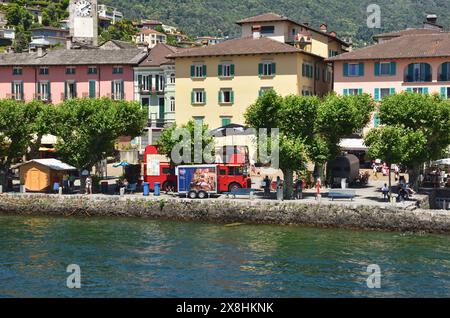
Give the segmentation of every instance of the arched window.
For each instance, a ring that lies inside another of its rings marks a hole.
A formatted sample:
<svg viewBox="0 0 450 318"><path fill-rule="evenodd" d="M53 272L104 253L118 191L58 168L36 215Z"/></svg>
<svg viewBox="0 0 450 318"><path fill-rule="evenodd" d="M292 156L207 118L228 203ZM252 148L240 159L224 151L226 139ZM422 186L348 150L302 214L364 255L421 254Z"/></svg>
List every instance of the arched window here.
<svg viewBox="0 0 450 318"><path fill-rule="evenodd" d="M405 71L405 77L404 81L407 82L431 82L432 80L432 72L431 65L427 63L413 63L408 65Z"/></svg>
<svg viewBox="0 0 450 318"><path fill-rule="evenodd" d="M170 77L170 84L175 84L175 77L176 79L175 74L171 74Z"/></svg>
<svg viewBox="0 0 450 318"><path fill-rule="evenodd" d="M438 75L438 81L450 81L450 62L445 62L447 63L444 63L439 66Z"/></svg>
<svg viewBox="0 0 450 318"><path fill-rule="evenodd" d="M176 98L172 97L170 99L170 112L175 112L175 99Z"/></svg>

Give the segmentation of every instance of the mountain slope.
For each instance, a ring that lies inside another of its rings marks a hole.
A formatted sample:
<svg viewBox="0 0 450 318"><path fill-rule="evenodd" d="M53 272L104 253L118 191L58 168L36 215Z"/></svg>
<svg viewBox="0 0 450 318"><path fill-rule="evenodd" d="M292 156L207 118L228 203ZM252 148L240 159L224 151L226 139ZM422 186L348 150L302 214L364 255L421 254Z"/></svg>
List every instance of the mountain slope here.
<svg viewBox="0 0 450 318"><path fill-rule="evenodd" d="M159 19L168 24L173 24L179 27L188 34L197 35L239 35L239 29L235 22L239 19L271 11L285 15L299 22L310 22L314 27L322 23L328 23L330 31L335 29L340 37L352 37L356 43L360 45L369 41L374 34L411 27L420 27L427 13L436 13L440 16L438 22L447 27L450 26L450 0L380 0L376 1L370 0L248 0L242 1L228 0L103 0L100 2L118 7L128 18L146 18ZM366 22L368 14L366 13L367 5L375 2L381 7L382 29L369 29Z"/></svg>

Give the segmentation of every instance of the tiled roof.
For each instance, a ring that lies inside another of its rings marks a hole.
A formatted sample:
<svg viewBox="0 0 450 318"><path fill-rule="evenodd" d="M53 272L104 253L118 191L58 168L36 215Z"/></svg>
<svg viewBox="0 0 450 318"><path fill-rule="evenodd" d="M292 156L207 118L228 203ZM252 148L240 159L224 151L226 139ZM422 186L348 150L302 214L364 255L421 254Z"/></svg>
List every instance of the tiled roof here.
<svg viewBox="0 0 450 318"><path fill-rule="evenodd" d="M394 40L387 41L333 57L328 59L329 61L352 60L383 59L423 58L432 57L450 57L450 33L446 32L436 34L414 35L408 35L399 37Z"/></svg>
<svg viewBox="0 0 450 318"><path fill-rule="evenodd" d="M119 48L120 49L135 49L136 47L137 46L132 43L128 42L119 40L113 40L115 39L104 42L100 46L100 48L105 45L109 44L113 44Z"/></svg>
<svg viewBox="0 0 450 318"><path fill-rule="evenodd" d="M174 47L163 43L159 43L153 48L152 48L147 58L142 61L138 66L147 67L157 67L163 65L174 64L173 60L167 58L168 55L179 52L186 49Z"/></svg>
<svg viewBox="0 0 450 318"><path fill-rule="evenodd" d="M38 53L10 53L0 54L0 66L53 65L103 65L126 64L133 65L138 64L146 57L147 53L139 49L124 49L119 52L116 50L91 49L87 50L84 49L74 50L59 49L46 52L42 57L38 57Z"/></svg>
<svg viewBox="0 0 450 318"><path fill-rule="evenodd" d="M251 37L244 37L246 38L241 38L229 40L223 42L212 46L188 49L168 56L169 58L190 57L213 56L241 55L258 54L290 53L305 53L305 52L290 45L268 38L262 37L263 38L254 39Z"/></svg>
<svg viewBox="0 0 450 318"><path fill-rule="evenodd" d="M408 29L397 31L386 33L378 34L373 36L374 39L380 38L389 37L393 38L408 35L433 34L440 33L443 31L441 31L431 29L419 28L408 28Z"/></svg>
<svg viewBox="0 0 450 318"><path fill-rule="evenodd" d="M267 13L263 14L257 16L246 18L235 23L240 24L250 23L263 22L286 21L291 21L289 18L280 15L272 12ZM296 22L292 21L293 22L295 23Z"/></svg>
<svg viewBox="0 0 450 318"><path fill-rule="evenodd" d="M139 33L140 34L151 34L164 35L166 35L162 33L153 29L142 29L144 30L140 30Z"/></svg>

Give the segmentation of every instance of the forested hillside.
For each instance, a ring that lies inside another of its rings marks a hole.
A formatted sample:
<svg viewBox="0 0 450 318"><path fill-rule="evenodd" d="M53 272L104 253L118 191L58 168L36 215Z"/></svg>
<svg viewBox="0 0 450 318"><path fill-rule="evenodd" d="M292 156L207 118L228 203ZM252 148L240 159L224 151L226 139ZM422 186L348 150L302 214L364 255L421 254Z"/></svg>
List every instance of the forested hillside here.
<svg viewBox="0 0 450 318"><path fill-rule="evenodd" d="M410 27L420 26L427 13L435 13L439 15L439 21L446 27L450 26L450 1L445 0L308 0L160 0L101 0L101 3L117 6L130 18L151 18L160 19L165 23L177 25L188 34L197 35L236 35L239 31L239 27L233 23L242 18L270 11L285 15L300 22L308 22L317 27L321 23L328 23L330 30L336 30L341 37L353 37L359 45L370 40L373 34ZM382 9L382 29L368 29L366 22L367 18L366 7L372 3L377 3Z"/></svg>

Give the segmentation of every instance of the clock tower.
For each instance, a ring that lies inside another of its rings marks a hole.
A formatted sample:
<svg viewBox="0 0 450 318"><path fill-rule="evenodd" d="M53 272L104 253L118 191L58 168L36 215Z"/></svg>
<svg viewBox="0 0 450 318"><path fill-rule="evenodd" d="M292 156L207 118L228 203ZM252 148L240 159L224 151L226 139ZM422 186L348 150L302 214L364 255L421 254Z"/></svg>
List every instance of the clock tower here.
<svg viewBox="0 0 450 318"><path fill-rule="evenodd" d="M98 45L98 23L97 0L70 0L69 10L70 18L70 34L74 42L96 46Z"/></svg>

